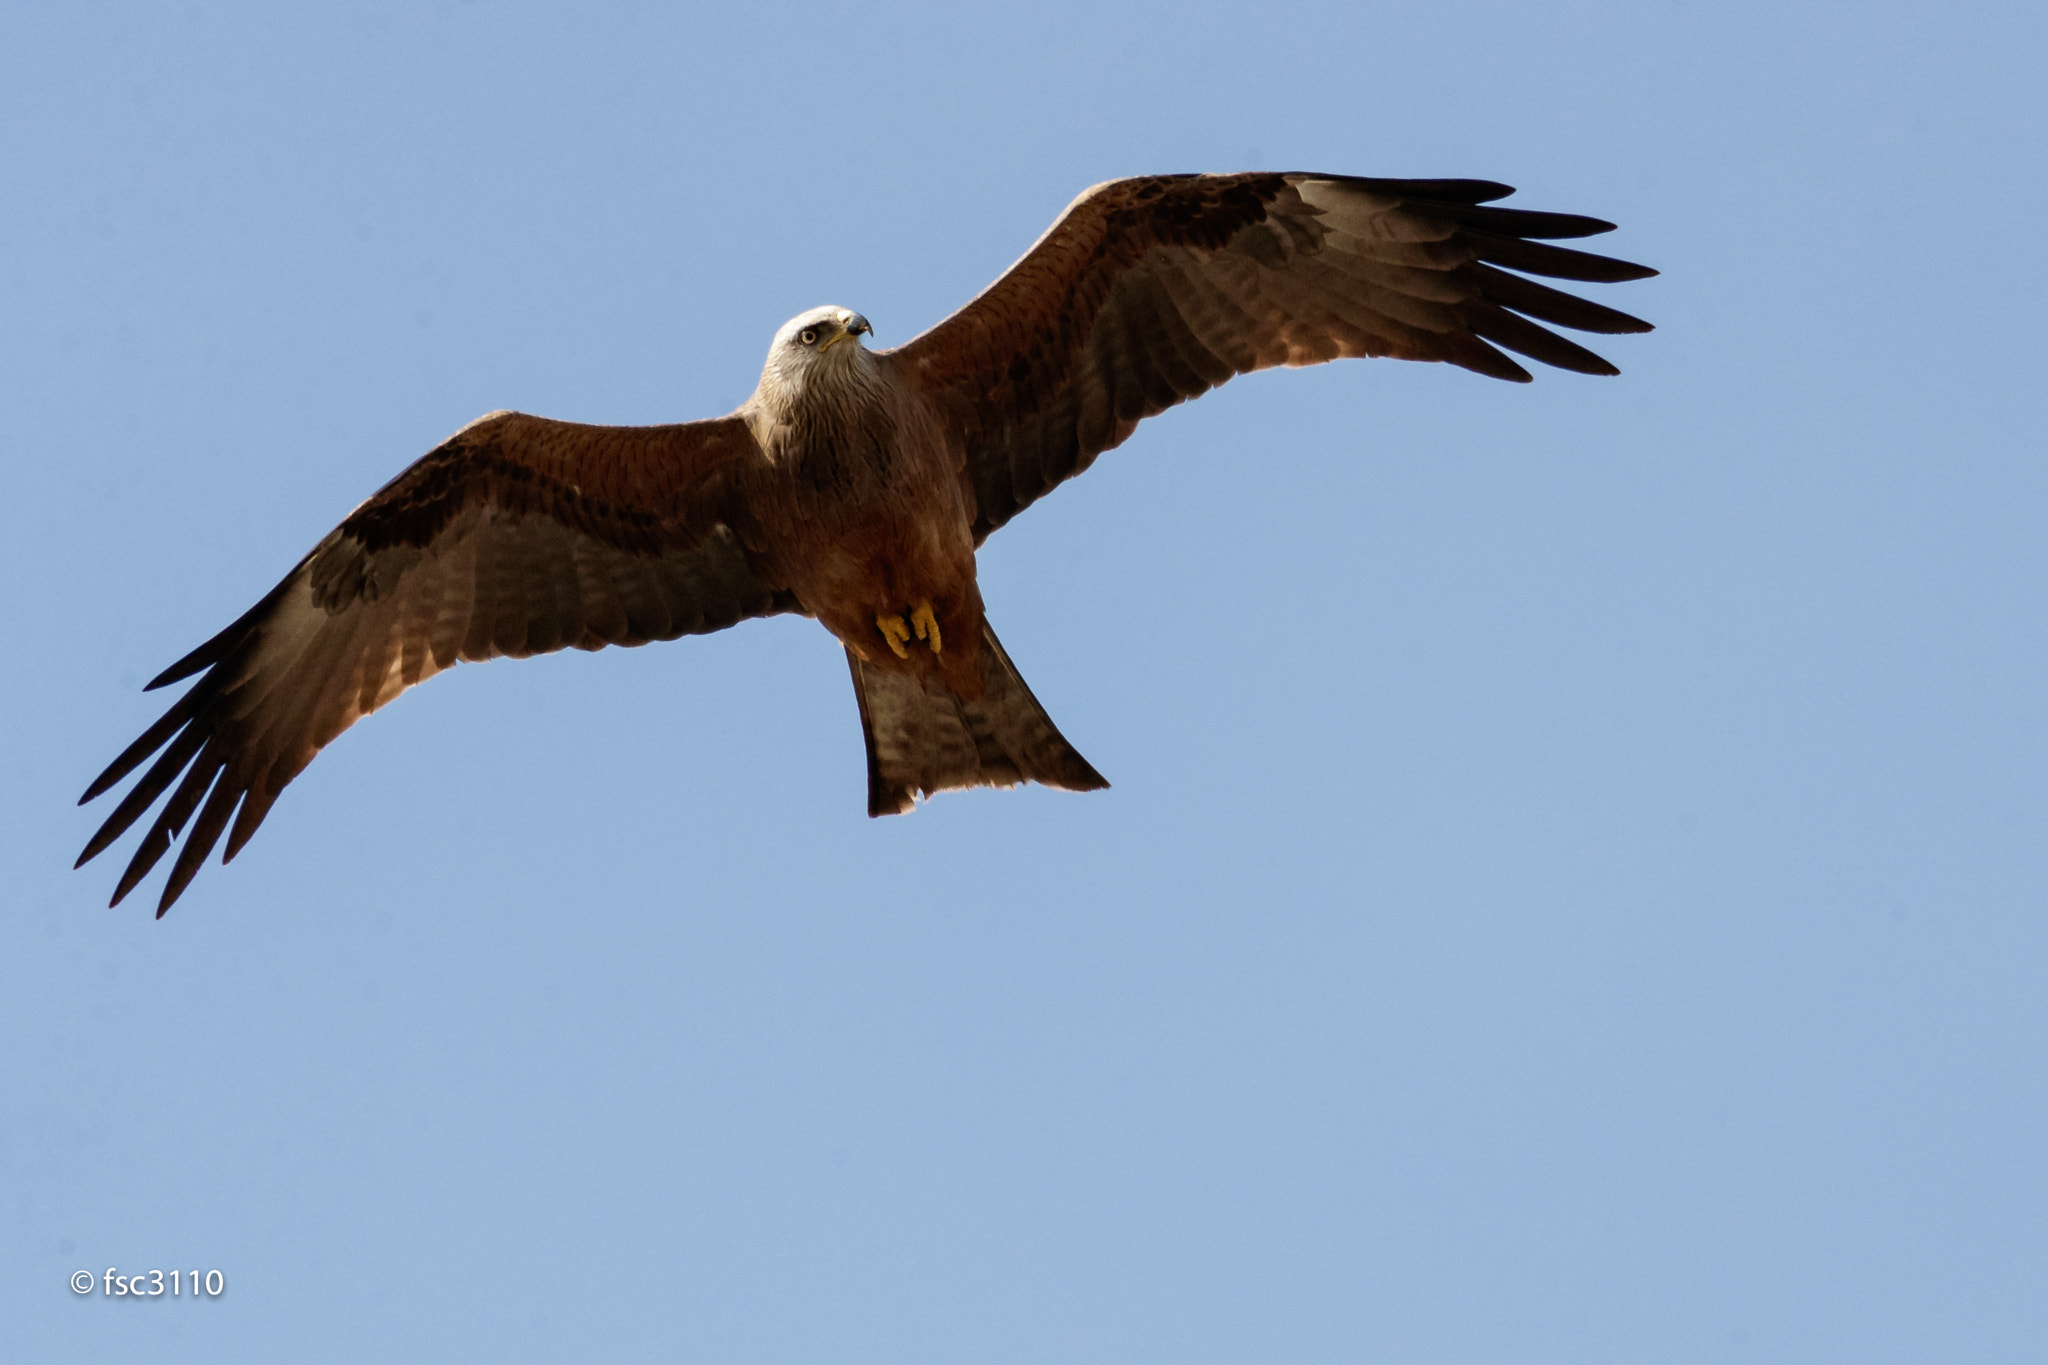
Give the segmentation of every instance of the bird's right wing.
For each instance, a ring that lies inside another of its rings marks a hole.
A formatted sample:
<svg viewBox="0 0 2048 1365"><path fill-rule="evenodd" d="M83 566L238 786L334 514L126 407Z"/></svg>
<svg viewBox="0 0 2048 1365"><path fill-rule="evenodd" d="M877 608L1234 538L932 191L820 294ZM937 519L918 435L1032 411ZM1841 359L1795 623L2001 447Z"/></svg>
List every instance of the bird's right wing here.
<svg viewBox="0 0 2048 1365"><path fill-rule="evenodd" d="M747 552L746 471L763 457L746 423L735 417L670 426L601 428L501 412L477 421L417 462L356 510L249 612L149 683L151 689L203 674L187 693L93 782L80 802L96 798L162 751L85 847L80 865L109 846L168 790L171 795L131 860L112 898L118 904L193 822L161 896L159 916L179 897L233 817L223 862L246 844L285 785L342 731L401 692L460 661L640 643L721 629L748 618L800 609L792 595L760 577Z"/></svg>
<svg viewBox="0 0 2048 1365"><path fill-rule="evenodd" d="M1538 324L1609 333L1648 331L1650 324L1509 272L1606 283L1655 275L1646 267L1544 243L1606 232L1614 225L1587 217L1491 207L1512 190L1490 182L1257 173L1144 177L1105 183L1080 196L1024 257L969 305L886 357L938 409L965 452L968 482L977 502L976 541L1130 435L1138 421L1253 369L1367 356L1445 361L1502 379L1528 380L1529 374L1497 345L1553 366L1595 374L1616 373L1607 361Z"/></svg>

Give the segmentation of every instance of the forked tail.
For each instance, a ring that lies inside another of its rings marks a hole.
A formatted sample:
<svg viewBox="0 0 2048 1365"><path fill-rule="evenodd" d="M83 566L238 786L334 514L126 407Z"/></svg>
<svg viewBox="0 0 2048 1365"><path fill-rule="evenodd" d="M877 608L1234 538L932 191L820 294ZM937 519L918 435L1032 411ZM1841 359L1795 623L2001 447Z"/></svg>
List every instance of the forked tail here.
<svg viewBox="0 0 2048 1365"><path fill-rule="evenodd" d="M847 652L863 728L869 775L869 815L876 816L908 812L917 798L945 790L981 786L1010 787L1029 780L1064 790L1083 791L1107 788L1108 782L1066 741L1028 688L991 629L984 623L981 662L984 691L979 701L964 701L939 683L872 667Z"/></svg>

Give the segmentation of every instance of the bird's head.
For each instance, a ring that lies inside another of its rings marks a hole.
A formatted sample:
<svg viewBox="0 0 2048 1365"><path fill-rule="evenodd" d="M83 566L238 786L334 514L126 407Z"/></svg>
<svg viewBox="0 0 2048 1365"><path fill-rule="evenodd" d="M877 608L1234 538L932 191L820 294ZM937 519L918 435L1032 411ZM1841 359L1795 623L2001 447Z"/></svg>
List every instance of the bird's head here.
<svg viewBox="0 0 2048 1365"><path fill-rule="evenodd" d="M821 381L829 383L832 376L858 374L869 355L858 339L872 330L866 318L853 311L839 306L823 306L798 315L778 329L768 355L761 383L763 393L792 400Z"/></svg>

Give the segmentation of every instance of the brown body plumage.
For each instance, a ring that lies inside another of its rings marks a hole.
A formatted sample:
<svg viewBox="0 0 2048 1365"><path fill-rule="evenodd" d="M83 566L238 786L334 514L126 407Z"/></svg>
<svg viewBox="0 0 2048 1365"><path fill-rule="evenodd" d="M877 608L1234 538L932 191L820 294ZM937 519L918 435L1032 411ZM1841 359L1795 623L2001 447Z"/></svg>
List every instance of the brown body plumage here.
<svg viewBox="0 0 2048 1365"><path fill-rule="evenodd" d="M763 462L744 476L743 502L749 510L764 574L794 591L800 602L862 660L885 670L941 679L964 698L978 698L981 684L974 648L984 620L975 575L971 501L963 478L964 452L951 443L928 402L895 374L896 358L864 350L856 339L866 322L843 309L820 309L804 315L785 328L771 354L788 351L787 340L810 327L825 332L816 347L795 351L804 373L794 383L772 361L758 391L740 411L764 454ZM876 630L877 618L905 614L922 602L931 602L942 630L962 643L955 651L895 651Z"/></svg>
<svg viewBox="0 0 2048 1365"><path fill-rule="evenodd" d="M865 350L866 320L842 308L813 309L779 331L756 393L729 417L671 426L615 429L498 412L467 426L361 505L252 610L149 684L199 681L87 789L89 801L156 756L79 857L93 858L169 792L113 895L118 903L190 825L157 911L175 901L224 832L230 859L317 751L357 719L455 662L667 639L791 610L815 616L845 644L868 749L870 814L906 811L920 793L1031 780L1078 790L1107 785L1054 728L987 625L975 573L975 548L1018 511L1128 437L1138 421L1245 371L1362 355L1448 361L1500 379L1530 378L1499 346L1561 368L1611 375L1613 366L1529 319L1597 332L1648 331L1647 324L1498 268L1573 280L1622 281L1654 271L1542 242L1609 230L1600 220L1488 207L1510 190L1490 183L1260 174L1150 177L1109 183L1085 193L1011 270L954 317L896 351Z"/></svg>

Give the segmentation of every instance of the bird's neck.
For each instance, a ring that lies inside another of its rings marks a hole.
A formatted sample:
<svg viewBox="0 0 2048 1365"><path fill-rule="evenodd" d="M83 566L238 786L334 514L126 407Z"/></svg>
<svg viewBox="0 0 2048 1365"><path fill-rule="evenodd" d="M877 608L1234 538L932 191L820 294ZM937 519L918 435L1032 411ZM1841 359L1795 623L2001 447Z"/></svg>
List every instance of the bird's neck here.
<svg viewBox="0 0 2048 1365"><path fill-rule="evenodd" d="M871 358L864 353L840 359L835 357L789 372L771 366L765 371L749 406L759 415L754 425L764 447L787 444L791 438L802 444L807 434L827 430L845 432L873 425L878 420L886 421L886 388L873 368Z"/></svg>

